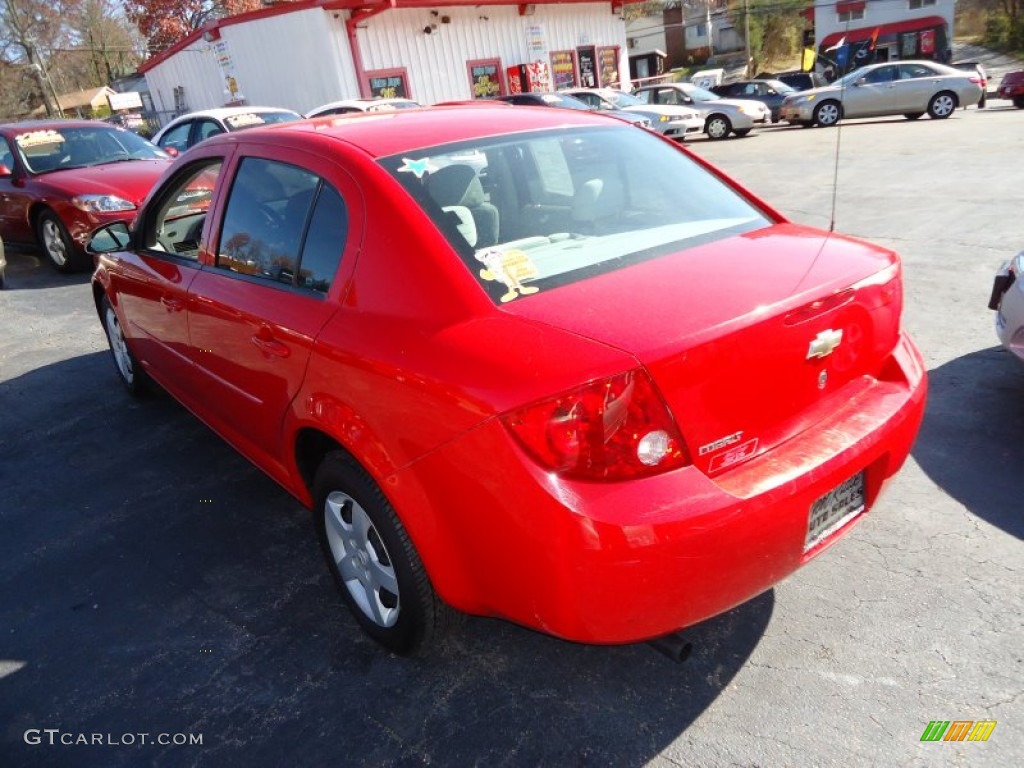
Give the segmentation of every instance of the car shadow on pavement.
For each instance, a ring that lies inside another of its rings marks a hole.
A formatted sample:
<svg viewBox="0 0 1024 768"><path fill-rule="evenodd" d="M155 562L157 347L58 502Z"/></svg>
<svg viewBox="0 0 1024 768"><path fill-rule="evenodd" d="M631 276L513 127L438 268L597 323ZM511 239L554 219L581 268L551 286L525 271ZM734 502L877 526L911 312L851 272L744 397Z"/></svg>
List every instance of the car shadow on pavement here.
<svg viewBox="0 0 1024 768"><path fill-rule="evenodd" d="M67 274L58 273L39 252L33 249L22 249L11 246L6 249L6 290L10 291L59 287L65 285L75 285L88 283L91 278L91 272L79 272Z"/></svg>
<svg viewBox="0 0 1024 768"><path fill-rule="evenodd" d="M347 766L416 765L644 765L669 746L714 702L754 652L773 614L773 590L683 633L694 649L689 660L679 665L644 644L602 648L565 642L497 620L470 618L432 655L419 660L392 657L362 635L335 592L319 552L308 511L163 393L136 401L122 391L107 352L68 359L0 383L0 486L3 490L0 578L8 598L0 603L0 754L8 765L316 765L340 762ZM203 744L154 744L163 735L200 737ZM76 742L100 733L105 744Z"/></svg>
<svg viewBox="0 0 1024 768"><path fill-rule="evenodd" d="M996 346L957 358L929 372L929 398L922 427L912 452L913 457L934 482L978 517L1020 539L1024 539L1024 502L1022 496L1021 474L1024 469L1024 364L1003 348Z"/></svg>

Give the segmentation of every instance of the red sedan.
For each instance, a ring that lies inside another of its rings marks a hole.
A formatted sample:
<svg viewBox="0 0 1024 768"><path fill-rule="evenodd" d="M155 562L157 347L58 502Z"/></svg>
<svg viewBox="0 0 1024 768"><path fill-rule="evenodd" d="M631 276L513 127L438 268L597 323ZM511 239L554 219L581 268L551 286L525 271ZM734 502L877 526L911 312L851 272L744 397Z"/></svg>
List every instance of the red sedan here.
<svg viewBox="0 0 1024 768"><path fill-rule="evenodd" d="M97 227L134 215L136 208L171 162L167 154L129 130L97 121L61 120L18 123L0 125L0 236L10 245L38 246L54 267L63 272L91 268L92 262L84 250L85 241Z"/></svg>
<svg viewBox="0 0 1024 768"><path fill-rule="evenodd" d="M759 594L826 549L872 510L885 483L904 464L922 417L927 384L920 354L901 327L901 261L889 250L791 223L681 146L617 121L560 110L509 110L496 125L492 109L468 106L299 122L214 138L187 152L146 202L133 229L114 225L96 236L95 300L122 381L132 393L154 380L311 509L323 549L344 600L368 634L398 653L422 651L457 611L500 617L564 638L591 643L621 643L653 638L713 616Z"/></svg>

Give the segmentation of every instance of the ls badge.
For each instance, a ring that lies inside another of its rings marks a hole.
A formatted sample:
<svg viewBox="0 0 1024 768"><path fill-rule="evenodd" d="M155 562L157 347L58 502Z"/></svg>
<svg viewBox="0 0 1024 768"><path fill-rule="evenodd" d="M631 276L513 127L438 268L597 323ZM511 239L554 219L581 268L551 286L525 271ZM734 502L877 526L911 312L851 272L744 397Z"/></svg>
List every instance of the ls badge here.
<svg viewBox="0 0 1024 768"><path fill-rule="evenodd" d="M827 329L821 332L810 342L807 354L805 359L823 358L829 355L838 347L842 340L843 334L842 330Z"/></svg>

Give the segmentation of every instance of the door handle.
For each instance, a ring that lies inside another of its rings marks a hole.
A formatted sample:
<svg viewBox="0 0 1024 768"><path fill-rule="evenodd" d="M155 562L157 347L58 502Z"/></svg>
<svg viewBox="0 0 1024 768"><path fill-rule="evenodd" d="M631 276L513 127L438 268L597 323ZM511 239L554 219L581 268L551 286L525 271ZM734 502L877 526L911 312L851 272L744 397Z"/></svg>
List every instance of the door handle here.
<svg viewBox="0 0 1024 768"><path fill-rule="evenodd" d="M274 338L273 333L270 327L266 325L261 325L251 339L258 349L265 354L283 358L290 356L290 348L286 345Z"/></svg>
<svg viewBox="0 0 1024 768"><path fill-rule="evenodd" d="M184 301L180 299L167 295L161 297L160 301L165 307L168 312L172 312L181 311L184 307Z"/></svg>

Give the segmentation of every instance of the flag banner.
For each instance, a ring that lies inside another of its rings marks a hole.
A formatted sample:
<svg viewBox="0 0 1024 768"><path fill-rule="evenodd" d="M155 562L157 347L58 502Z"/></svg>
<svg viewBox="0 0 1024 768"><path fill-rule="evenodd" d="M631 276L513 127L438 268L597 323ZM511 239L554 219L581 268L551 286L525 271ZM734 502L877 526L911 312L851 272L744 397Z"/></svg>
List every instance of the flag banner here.
<svg viewBox="0 0 1024 768"><path fill-rule="evenodd" d="M805 72L811 72L814 68L816 53L812 48L805 48L803 51L801 69Z"/></svg>

